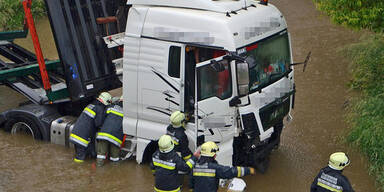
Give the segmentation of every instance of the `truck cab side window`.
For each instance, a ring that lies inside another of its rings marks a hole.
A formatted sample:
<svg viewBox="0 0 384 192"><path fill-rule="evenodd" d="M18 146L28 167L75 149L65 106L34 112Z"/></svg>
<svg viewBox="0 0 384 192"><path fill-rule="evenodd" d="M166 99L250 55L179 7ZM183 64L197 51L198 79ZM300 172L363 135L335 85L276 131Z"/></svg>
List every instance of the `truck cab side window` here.
<svg viewBox="0 0 384 192"><path fill-rule="evenodd" d="M187 46L185 50L185 83L184 108L184 112L191 114L193 114L194 109L195 91L195 70L196 64L202 62L218 57L225 55L226 51L222 50L218 50L209 48L199 47ZM198 71L199 81L200 85L201 83L205 84L198 87L198 96L199 100L200 100L215 96L221 99L229 98L232 94L232 88L230 76L229 64L227 63L222 65L227 68L220 72L216 72L211 68L205 67ZM193 117L189 121L194 122ZM212 88L215 90L208 90Z"/></svg>
<svg viewBox="0 0 384 192"><path fill-rule="evenodd" d="M212 97L217 97L223 100L229 98L232 94L232 87L230 71L230 66L227 60L222 60L218 62L221 64L222 68L219 72L214 66L209 64L198 69L197 73L198 79L198 101L200 101Z"/></svg>
<svg viewBox="0 0 384 192"><path fill-rule="evenodd" d="M168 75L175 78L180 78L180 65L181 51L181 47L173 46L171 46L169 50L168 67Z"/></svg>

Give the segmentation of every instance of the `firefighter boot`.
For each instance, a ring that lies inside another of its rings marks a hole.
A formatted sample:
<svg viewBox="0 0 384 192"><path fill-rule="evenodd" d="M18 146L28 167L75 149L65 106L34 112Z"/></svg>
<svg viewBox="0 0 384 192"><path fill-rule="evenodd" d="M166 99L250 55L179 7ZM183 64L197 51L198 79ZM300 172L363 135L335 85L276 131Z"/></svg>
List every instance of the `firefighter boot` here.
<svg viewBox="0 0 384 192"><path fill-rule="evenodd" d="M84 160L86 156L86 148L83 146L75 144L75 155L74 162L79 163L85 162L84 161Z"/></svg>
<svg viewBox="0 0 384 192"><path fill-rule="evenodd" d="M105 161L108 148L108 144L109 144L107 141L103 140L98 140L97 147L97 159L96 164L99 168L100 167L104 165L104 161Z"/></svg>
<svg viewBox="0 0 384 192"><path fill-rule="evenodd" d="M118 165L119 163L120 157L119 159L120 152L120 148L115 145L111 143L110 144L110 158L112 165Z"/></svg>

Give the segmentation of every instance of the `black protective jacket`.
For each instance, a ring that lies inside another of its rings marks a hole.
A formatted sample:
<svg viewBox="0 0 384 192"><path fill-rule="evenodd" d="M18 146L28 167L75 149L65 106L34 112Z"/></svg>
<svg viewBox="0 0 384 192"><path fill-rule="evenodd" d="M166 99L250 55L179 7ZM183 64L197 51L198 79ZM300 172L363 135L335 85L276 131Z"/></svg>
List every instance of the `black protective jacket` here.
<svg viewBox="0 0 384 192"><path fill-rule="evenodd" d="M348 179L343 174L342 176L342 171L333 169L328 166L322 169L321 169L319 173L314 180L311 186L310 192L329 192L333 191L338 192L354 192L350 183Z"/></svg>
<svg viewBox="0 0 384 192"><path fill-rule="evenodd" d="M154 172L155 178L155 191L177 191L180 187L180 182L179 178L178 171L189 172L192 168L195 163L196 159L194 156L187 161L185 161L173 150L168 153L161 153L158 149L152 156L151 168Z"/></svg>
<svg viewBox="0 0 384 192"><path fill-rule="evenodd" d="M187 136L184 131L185 131L183 127L175 128L171 125L170 124L167 128L167 135L171 136L174 142L176 152L180 152L182 157L184 160L188 160L192 156L192 152L190 150L188 146L189 145L189 141Z"/></svg>
<svg viewBox="0 0 384 192"><path fill-rule="evenodd" d="M247 167L239 167L223 166L218 164L214 158L210 157L206 157L202 156L198 161L192 171L192 175L189 186L195 192L217 192L219 184L219 179L231 179L235 177L241 177L250 174L250 169Z"/></svg>
<svg viewBox="0 0 384 192"><path fill-rule="evenodd" d="M104 120L105 114L104 115L105 106L104 104L97 100L95 100L90 104L86 107L84 109L77 120L70 136L70 141L75 144L87 147L92 137L94 138L94 136L97 130L97 128L101 126Z"/></svg>
<svg viewBox="0 0 384 192"><path fill-rule="evenodd" d="M96 139L109 141L111 143L119 147L121 146L123 138L122 122L123 118L123 110L122 101L121 101L116 104L111 105L107 107L106 112L106 116L103 124L100 130L97 134L97 135Z"/></svg>

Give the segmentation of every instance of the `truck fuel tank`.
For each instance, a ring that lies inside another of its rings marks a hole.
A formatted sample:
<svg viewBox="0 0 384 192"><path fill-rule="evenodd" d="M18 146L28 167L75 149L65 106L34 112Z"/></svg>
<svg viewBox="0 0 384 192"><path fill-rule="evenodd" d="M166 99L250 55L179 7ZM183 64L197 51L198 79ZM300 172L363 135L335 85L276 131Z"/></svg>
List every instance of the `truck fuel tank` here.
<svg viewBox="0 0 384 192"><path fill-rule="evenodd" d="M69 135L70 135L76 121L76 117L70 116L63 116L53 121L51 125L51 143L62 145L68 147L73 147L73 144L69 142Z"/></svg>

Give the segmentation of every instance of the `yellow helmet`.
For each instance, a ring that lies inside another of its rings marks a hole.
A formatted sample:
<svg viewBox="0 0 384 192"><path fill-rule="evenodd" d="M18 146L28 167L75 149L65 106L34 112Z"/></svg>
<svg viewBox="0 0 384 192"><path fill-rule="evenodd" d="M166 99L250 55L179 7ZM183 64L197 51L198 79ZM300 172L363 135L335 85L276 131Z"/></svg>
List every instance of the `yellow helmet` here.
<svg viewBox="0 0 384 192"><path fill-rule="evenodd" d="M176 128L183 126L184 120L185 122L185 117L184 113L183 113L179 111L176 111L171 114L170 119L172 126Z"/></svg>
<svg viewBox="0 0 384 192"><path fill-rule="evenodd" d="M165 153L167 153L173 150L174 148L174 144L172 138L168 135L165 135L161 136L158 142L158 144L160 152Z"/></svg>
<svg viewBox="0 0 384 192"><path fill-rule="evenodd" d="M211 141L209 141L202 144L201 149L201 154L202 156L213 157L216 153L217 152L219 151L219 147L216 145L217 144Z"/></svg>
<svg viewBox="0 0 384 192"><path fill-rule="evenodd" d="M347 155L343 152L337 152L330 155L329 164L330 167L337 170L341 170L343 169L350 164L350 161Z"/></svg>
<svg viewBox="0 0 384 192"><path fill-rule="evenodd" d="M99 95L98 100L104 104L105 105L107 105L111 103L112 97L108 92L103 92Z"/></svg>

